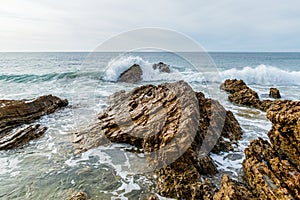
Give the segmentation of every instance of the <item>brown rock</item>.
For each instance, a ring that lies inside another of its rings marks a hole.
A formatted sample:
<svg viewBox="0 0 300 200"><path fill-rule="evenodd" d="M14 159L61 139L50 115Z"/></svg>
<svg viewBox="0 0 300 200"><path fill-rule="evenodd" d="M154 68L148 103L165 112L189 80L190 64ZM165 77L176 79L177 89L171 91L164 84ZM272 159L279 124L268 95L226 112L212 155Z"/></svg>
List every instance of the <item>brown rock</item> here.
<svg viewBox="0 0 300 200"><path fill-rule="evenodd" d="M287 156L291 162L298 166L299 170L300 168L300 110L300 101L295 101L286 100L282 101L275 101L271 106L267 112L267 117L272 123L272 128L269 132L268 135L272 144L274 149L278 152Z"/></svg>
<svg viewBox="0 0 300 200"><path fill-rule="evenodd" d="M296 167L288 160L278 154L268 142L263 140L260 138L257 140L252 141L249 147L245 150L246 158L243 163L244 177L245 181L256 195L261 199L269 199L273 200L282 199L300 199L300 174Z"/></svg>
<svg viewBox="0 0 300 200"><path fill-rule="evenodd" d="M203 174L213 174L217 171L214 163L208 155L211 150L223 140L219 138L228 138L233 141L239 139L242 133L238 123L231 112L227 112L217 101L205 98L204 94L200 93L195 93L187 83L182 81L174 83L167 83L156 86L152 85L141 86L128 93L122 91L115 94L111 97L111 105L98 116L99 122L92 127L84 131L77 133L74 141L76 147L79 152L110 142L127 143L142 149L145 153L148 163L156 169L157 179L157 192L164 196L179 198L194 199L211 199L214 187L211 183L200 181ZM220 144L216 151L220 151L224 149ZM229 143L225 149L229 148Z"/></svg>
<svg viewBox="0 0 300 200"><path fill-rule="evenodd" d="M218 200L258 200L258 198L255 198L251 192L246 187L246 186L236 181L232 180L225 174L222 179L221 186L220 190L214 194L213 200Z"/></svg>
<svg viewBox="0 0 300 200"><path fill-rule="evenodd" d="M72 197L68 199L71 200L87 200L87 194L83 192L79 192L73 195L72 196Z"/></svg>
<svg viewBox="0 0 300 200"><path fill-rule="evenodd" d="M158 69L160 71L158 72L170 73L171 72L170 67L170 66L162 62L160 62L156 64L153 64L153 68L154 70Z"/></svg>
<svg viewBox="0 0 300 200"><path fill-rule="evenodd" d="M41 96L36 99L32 100L25 101L27 100L0 100L0 134L7 132L20 125L30 123L44 115L49 114L55 112L59 108L66 106L69 102L67 100L63 100L51 95L46 96Z"/></svg>
<svg viewBox="0 0 300 200"><path fill-rule="evenodd" d="M5 150L10 149L21 146L25 144L31 140L38 138L44 134L44 132L48 129L45 127L40 127L40 125L38 124L36 125L31 125L24 128L18 129L14 131L9 132L5 134L1 135L0 142L0 150Z"/></svg>
<svg viewBox="0 0 300 200"><path fill-rule="evenodd" d="M21 125L30 123L44 115L52 113L58 109L67 105L69 101L65 100L62 100L57 97L50 95L46 96L42 96L36 99L32 100L0 100L0 150L9 149L20 146L26 143L31 140L35 139L41 136L46 131L47 127L40 127L40 125L31 125L13 130L15 128Z"/></svg>
<svg viewBox="0 0 300 200"><path fill-rule="evenodd" d="M276 99L277 99L281 98L280 91L276 88L270 88L269 97Z"/></svg>
<svg viewBox="0 0 300 200"><path fill-rule="evenodd" d="M118 79L118 82L135 83L142 81L142 76L143 72L141 68L138 64L135 64L133 65L128 69L121 74Z"/></svg>
<svg viewBox="0 0 300 200"><path fill-rule="evenodd" d="M228 79L226 80L225 81L225 82L221 84L220 89L224 90L232 94L236 92L238 92L244 89L248 89L248 87L244 81L242 80L233 79L233 80Z"/></svg>

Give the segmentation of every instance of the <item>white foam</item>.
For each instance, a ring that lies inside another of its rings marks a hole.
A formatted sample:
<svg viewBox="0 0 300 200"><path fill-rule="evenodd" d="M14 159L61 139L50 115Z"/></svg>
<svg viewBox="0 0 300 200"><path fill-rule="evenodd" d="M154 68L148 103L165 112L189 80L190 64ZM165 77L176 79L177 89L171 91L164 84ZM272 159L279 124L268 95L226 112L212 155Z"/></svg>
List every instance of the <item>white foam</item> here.
<svg viewBox="0 0 300 200"><path fill-rule="evenodd" d="M182 73L171 67L171 73L162 73L157 70L154 70L152 66L154 64L138 56L124 56L116 59L111 60L108 64L107 68L103 75L103 80L115 82L122 73L134 64L139 64L143 72L142 80L147 82L152 81L169 81L184 80L188 82L215 82L220 83L227 79L243 79L247 84L266 85L264 86L276 85L285 86L296 85L300 85L300 71L289 71L278 68L273 66L263 65L263 64L256 67L249 67L247 66L241 69L233 68L227 70L221 71L216 70L212 71L202 72L197 71L187 68Z"/></svg>
<svg viewBox="0 0 300 200"><path fill-rule="evenodd" d="M245 67L241 69L231 68L233 69L226 70L221 72L221 75L223 79L235 79L233 78L245 80L244 81L248 84L267 85L300 85L300 71L287 71L282 69L276 68L278 67L263 65L263 64L253 68L251 67Z"/></svg>
<svg viewBox="0 0 300 200"><path fill-rule="evenodd" d="M164 81L180 80L184 78L184 76L176 70L171 68L171 73L162 73L158 71L160 70L154 70L152 66L155 63L152 63L138 56L125 56L114 59L113 59L109 62L107 67L103 75L102 79L107 81L111 81L115 82L121 74L134 64L138 64L141 68L143 72L142 79L147 82L150 81L161 81L166 80Z"/></svg>

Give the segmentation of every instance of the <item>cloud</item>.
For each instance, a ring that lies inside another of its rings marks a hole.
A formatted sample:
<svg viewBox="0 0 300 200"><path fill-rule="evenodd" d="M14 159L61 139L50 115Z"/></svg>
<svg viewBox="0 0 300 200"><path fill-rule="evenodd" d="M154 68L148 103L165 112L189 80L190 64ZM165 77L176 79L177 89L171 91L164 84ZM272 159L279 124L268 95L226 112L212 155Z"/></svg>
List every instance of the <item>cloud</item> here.
<svg viewBox="0 0 300 200"><path fill-rule="evenodd" d="M51 0L11 0L1 2L0 13L0 51L20 51L27 50L31 51L80 50L92 50L100 43L112 36L121 32L142 27L158 27L176 30L192 37L209 50L222 50L241 51L245 50L256 51L300 51L300 42L298 38L300 30L300 2L293 0L282 2L269 0L263 1L254 0L250 1L227 0L219 1L215 0L207 1L196 0L178 1L167 0L163 1L154 0L148 1L129 0L125 1L119 0L67 0L63 1Z"/></svg>

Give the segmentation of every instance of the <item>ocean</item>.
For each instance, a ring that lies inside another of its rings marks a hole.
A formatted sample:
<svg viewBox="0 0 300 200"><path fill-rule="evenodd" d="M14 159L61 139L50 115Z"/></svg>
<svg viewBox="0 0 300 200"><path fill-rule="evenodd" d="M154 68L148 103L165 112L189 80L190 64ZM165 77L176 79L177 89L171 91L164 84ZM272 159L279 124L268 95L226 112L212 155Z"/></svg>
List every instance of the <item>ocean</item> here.
<svg viewBox="0 0 300 200"><path fill-rule="evenodd" d="M52 94L69 100L70 106L53 114L41 118L37 122L50 128L41 139L33 141L21 148L0 152L0 199L66 199L75 191L84 191L95 199L137 199L139 195L151 190L153 186L147 174L140 173L137 169L145 162L143 156L126 150L131 147L120 144L96 148L79 155L74 155L72 143L73 133L84 128L96 121L97 114L108 106L107 98L112 94L120 90L128 91L140 85L147 84L157 84L182 80L187 81L195 90L204 92L206 96L216 99L226 108L233 112L241 125L244 134L233 152L211 155L218 165L219 171L228 173L232 178L240 180L242 164L244 157L243 151L252 140L258 137L268 139L267 132L272 127L262 111L232 104L227 99L228 94L219 90L219 85L227 78L233 78L242 79L259 94L260 98L268 99L269 87L276 87L280 90L283 99L299 100L300 92L300 53L258 53L210 52L199 59L197 53L141 52L133 52L124 54L116 53L56 52L58 53L0 53L0 99L29 99L48 94ZM116 83L118 76L127 68L135 63L140 65L144 71L142 83L136 84ZM152 63L164 62L171 66L171 74L162 74L152 69Z"/></svg>

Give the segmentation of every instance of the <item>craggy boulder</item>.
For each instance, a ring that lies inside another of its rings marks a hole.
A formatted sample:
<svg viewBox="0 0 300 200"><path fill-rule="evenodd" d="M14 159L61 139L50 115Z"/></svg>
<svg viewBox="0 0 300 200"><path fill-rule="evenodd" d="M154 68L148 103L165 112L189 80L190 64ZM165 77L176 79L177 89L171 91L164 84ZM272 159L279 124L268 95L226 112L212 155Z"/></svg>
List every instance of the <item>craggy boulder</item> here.
<svg viewBox="0 0 300 200"><path fill-rule="evenodd" d="M159 72L168 73L170 73L171 72L170 67L170 66L162 62L160 62L156 64L153 64L153 69L155 70L159 70Z"/></svg>
<svg viewBox="0 0 300 200"><path fill-rule="evenodd" d="M281 98L280 91L276 88L270 88L269 97L276 99L277 99Z"/></svg>
<svg viewBox="0 0 300 200"><path fill-rule="evenodd" d="M110 106L98 116L99 122L83 131L75 133L74 143L78 153L85 151L91 148L113 142L130 144L142 150L145 154L148 164L154 168L157 176L156 184L157 192L164 196L177 198L196 199L212 199L214 187L208 180L201 181L203 174L214 174L217 172L216 167L213 161L209 156L209 152L214 149L217 152L232 149L231 145L228 141L234 142L240 138L242 133L238 123L231 112L225 110L217 101L205 98L204 94L198 92L194 92L190 86L184 81L180 81L175 83L167 83L156 86L152 85L147 85L136 88L129 92L121 91L115 94L110 97Z"/></svg>

